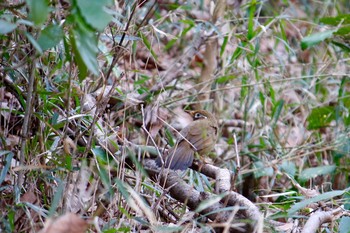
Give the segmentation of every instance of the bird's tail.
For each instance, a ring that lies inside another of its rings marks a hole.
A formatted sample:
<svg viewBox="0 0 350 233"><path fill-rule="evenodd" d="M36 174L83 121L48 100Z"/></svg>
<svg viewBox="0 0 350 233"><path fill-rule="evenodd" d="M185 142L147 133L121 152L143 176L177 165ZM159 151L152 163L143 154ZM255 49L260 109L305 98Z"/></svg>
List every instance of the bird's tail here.
<svg viewBox="0 0 350 233"><path fill-rule="evenodd" d="M190 144L185 141L183 141L179 144L178 144L171 148L167 154L161 158L159 156L156 160L156 163L158 167L164 166L165 168L169 168L173 170L185 170L192 165L193 160L194 156L194 151Z"/></svg>

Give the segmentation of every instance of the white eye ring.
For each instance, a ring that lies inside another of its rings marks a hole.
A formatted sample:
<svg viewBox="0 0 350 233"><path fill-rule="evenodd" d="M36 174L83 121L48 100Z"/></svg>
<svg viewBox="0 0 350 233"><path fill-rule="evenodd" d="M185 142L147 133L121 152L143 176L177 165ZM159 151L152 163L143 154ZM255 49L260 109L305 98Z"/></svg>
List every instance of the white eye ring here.
<svg viewBox="0 0 350 233"><path fill-rule="evenodd" d="M196 113L195 113L194 117L195 119L206 118L205 116L198 112Z"/></svg>

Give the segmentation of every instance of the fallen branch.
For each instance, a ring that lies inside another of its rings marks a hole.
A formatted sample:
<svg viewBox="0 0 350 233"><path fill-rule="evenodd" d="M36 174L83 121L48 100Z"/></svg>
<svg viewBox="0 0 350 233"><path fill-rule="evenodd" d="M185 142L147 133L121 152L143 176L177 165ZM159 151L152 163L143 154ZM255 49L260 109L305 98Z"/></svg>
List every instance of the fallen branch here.
<svg viewBox="0 0 350 233"><path fill-rule="evenodd" d="M214 178L217 180L217 190L221 193L225 193L227 197L218 202L217 202L199 211L200 214L205 216L215 223L223 223L230 225L230 232L259 232L259 226L262 226L261 221L262 217L257 207L247 199L241 195L232 191L226 191L230 189L230 187L224 184L231 175L227 169L218 168L212 165L202 164L200 172ZM189 208L194 211L205 201L217 197L216 194L205 192L199 192L189 185L174 171L166 169L161 169L156 166L152 160L148 160L144 164L145 167L150 176L154 181L158 181L161 186L165 189L169 189L170 196L182 203L186 203ZM230 221L232 218L232 213L235 213L234 220ZM228 202L226 206L222 201ZM239 223L239 225L235 225L235 223Z"/></svg>
<svg viewBox="0 0 350 233"><path fill-rule="evenodd" d="M345 215L349 215L349 212L343 209L343 207L342 207L337 208L337 209L329 211L318 211L312 214L311 216L306 223L302 231L302 233L312 233L316 232L320 228L322 224L333 221L341 216Z"/></svg>

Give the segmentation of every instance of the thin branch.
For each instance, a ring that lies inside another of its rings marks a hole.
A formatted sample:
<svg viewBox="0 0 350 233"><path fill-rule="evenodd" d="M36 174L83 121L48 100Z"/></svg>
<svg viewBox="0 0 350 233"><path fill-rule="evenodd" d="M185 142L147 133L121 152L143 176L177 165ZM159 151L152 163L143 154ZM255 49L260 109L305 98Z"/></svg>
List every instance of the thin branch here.
<svg viewBox="0 0 350 233"><path fill-rule="evenodd" d="M21 141L20 160L19 165L24 167L25 163L25 158L26 144L27 142L30 124L30 121L32 113L32 104L34 88L35 76L35 59L31 63L29 75L28 91L24 118L22 130ZM20 170L18 174L17 191L20 191L24 182L24 171ZM19 197L19 195L16 195L16 202L18 203L20 202Z"/></svg>
<svg viewBox="0 0 350 233"><path fill-rule="evenodd" d="M125 37L130 25L130 23L134 15L136 9L138 5L138 4L137 0L133 6L132 11L129 18L127 22L127 24L124 30L118 46L116 47L122 47L123 42L125 38ZM112 72L112 71L118 60L120 53L121 50L119 49L115 55L114 54L112 62L108 70L106 75L105 76L106 80L108 80Z"/></svg>

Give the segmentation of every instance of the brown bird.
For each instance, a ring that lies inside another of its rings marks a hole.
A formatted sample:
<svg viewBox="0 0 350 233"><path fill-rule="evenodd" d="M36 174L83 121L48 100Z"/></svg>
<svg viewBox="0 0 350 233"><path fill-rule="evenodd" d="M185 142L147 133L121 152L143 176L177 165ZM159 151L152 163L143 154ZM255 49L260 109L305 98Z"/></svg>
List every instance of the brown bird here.
<svg viewBox="0 0 350 233"><path fill-rule="evenodd" d="M193 111L185 111L192 116L193 120L188 126L181 130L175 146L171 148L166 156L156 158L156 164L159 166L163 166L175 170L184 170L191 166L192 164L195 152L202 156L206 155L213 150L215 144L217 139L218 125L216 120L214 116L210 113L204 110L197 110Z"/></svg>

